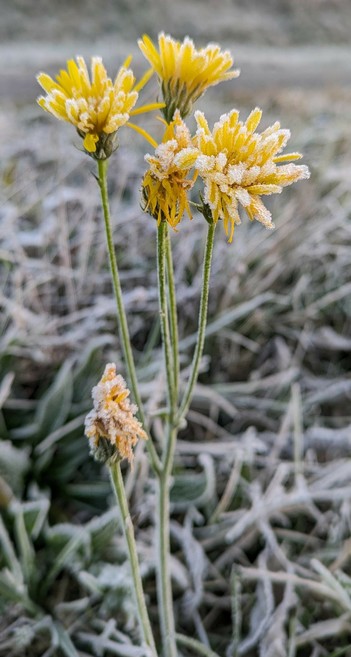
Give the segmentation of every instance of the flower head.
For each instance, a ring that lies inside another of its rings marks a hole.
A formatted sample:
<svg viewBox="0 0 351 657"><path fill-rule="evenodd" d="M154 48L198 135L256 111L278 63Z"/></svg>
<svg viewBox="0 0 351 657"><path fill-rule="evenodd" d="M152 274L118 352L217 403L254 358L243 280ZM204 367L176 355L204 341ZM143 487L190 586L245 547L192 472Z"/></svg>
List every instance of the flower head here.
<svg viewBox="0 0 351 657"><path fill-rule="evenodd" d="M197 99L201 97L208 87L215 85L222 81L228 80L239 76L239 70L229 70L234 62L229 51L222 51L218 45L210 44L204 48L196 49L192 40L187 36L182 43L161 32L158 38L158 50L150 38L146 35L138 42L140 49L155 71L159 78L166 107L163 111L166 119L169 123L173 118L175 110L179 108L182 119L191 111L192 105Z"/></svg>
<svg viewBox="0 0 351 657"><path fill-rule="evenodd" d="M159 223L165 219L174 229L186 211L191 219L191 212L187 196L194 183L194 178L186 178L198 155L198 150L193 147L190 132L181 117L178 109L173 121L167 126L162 143L156 147L154 155L146 155L145 158L149 165L148 169L142 181L143 195L145 202L145 208Z"/></svg>
<svg viewBox="0 0 351 657"><path fill-rule="evenodd" d="M118 129L127 123L131 115L163 106L158 103L132 110L138 98L138 92L150 77L152 71L148 72L139 83L135 85L135 78L132 70L128 68L131 58L128 58L124 64L119 70L114 81L109 78L100 57L93 57L91 61L91 78L84 57L77 56L77 63L73 60L67 61L67 70L61 70L55 81L48 74L40 73L36 78L48 95L38 97L38 104L57 118L73 124L84 141L83 146L87 152L97 159L105 159L110 156L117 146L116 134Z"/></svg>
<svg viewBox="0 0 351 657"><path fill-rule="evenodd" d="M282 188L300 179L309 178L309 171L307 167L294 165L291 161L302 157L299 153L279 154L286 145L290 137L290 131L281 129L278 122L261 133L255 132L263 113L257 107L249 116L245 123L239 121L239 113L235 110L222 116L214 126L212 134L202 111L194 113L198 127L195 140L201 154L194 165L205 184L204 200L211 210L214 222L223 219L225 231L231 242L235 225L240 223L238 208L239 203L243 207L251 220L256 219L268 228L274 227L271 214L261 200L261 196L281 192Z"/></svg>
<svg viewBox="0 0 351 657"><path fill-rule="evenodd" d="M116 365L111 363L106 365L102 378L92 391L93 403L94 407L85 418L85 434L90 439L91 451L97 460L106 460L110 459L119 460L127 458L129 462L133 462L133 448L141 437L147 440L147 435L141 424L135 417L137 406L130 403L128 398L130 393L122 376L116 374Z"/></svg>

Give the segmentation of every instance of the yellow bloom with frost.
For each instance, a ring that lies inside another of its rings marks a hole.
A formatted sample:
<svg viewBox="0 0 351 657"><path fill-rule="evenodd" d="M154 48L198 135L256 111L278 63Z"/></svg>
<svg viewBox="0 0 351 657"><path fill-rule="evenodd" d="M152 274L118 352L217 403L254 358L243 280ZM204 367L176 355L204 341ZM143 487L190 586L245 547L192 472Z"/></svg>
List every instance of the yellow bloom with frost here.
<svg viewBox="0 0 351 657"><path fill-rule="evenodd" d="M307 166L296 165L291 162L302 157L299 153L280 154L290 138L290 130L281 129L278 121L261 133L255 131L261 121L262 111L257 107L249 116L245 123L239 121L239 113L235 110L222 116L211 132L203 112L196 112L195 116L198 127L195 140L201 154L197 159L195 166L205 185L204 200L211 210L214 222L223 219L225 231L231 242L235 225L240 223L238 204L242 206L251 220L256 219L268 228L273 228L272 217L262 201L261 196L282 192L282 188L310 175Z"/></svg>
<svg viewBox="0 0 351 657"><path fill-rule="evenodd" d="M204 94L207 88L223 81L232 79L239 75L239 70L230 70L233 64L233 59L229 51L224 51L216 44L210 44L204 48L196 49L192 40L188 36L181 42L174 39L170 36L160 32L158 39L158 49L146 34L138 43L142 52L153 68L159 78L166 107L163 111L168 123L172 120L176 109L179 109L182 118L189 114L193 103Z"/></svg>
<svg viewBox="0 0 351 657"><path fill-rule="evenodd" d="M165 219L174 229L182 218L186 211L191 219L191 212L188 199L188 193L194 183L194 178L187 177L198 156L198 150L194 148L189 131L177 109L174 119L166 128L162 143L156 147L154 155L146 155L145 160L149 163L149 168L144 176L142 183L142 190L145 203L144 210L150 213L159 223Z"/></svg>
<svg viewBox="0 0 351 657"><path fill-rule="evenodd" d="M76 127L79 134L83 139L83 145L86 151L91 154L97 159L107 159L117 147L116 133L119 128L128 123L130 116L162 107L164 104L154 103L133 109L138 99L138 92L146 83L152 74L150 69L137 84L132 70L128 68L132 58L128 58L118 72L114 81L109 78L100 57L93 57L91 61L91 77L83 57L77 56L77 63L73 60L67 61L67 70L61 70L55 81L48 74L40 73L36 78L47 95L39 97L37 101L42 108L61 120L67 121Z"/></svg>
<svg viewBox="0 0 351 657"><path fill-rule="evenodd" d="M129 401L130 392L122 376L116 374L116 365L110 362L105 368L103 376L97 385L93 388L92 393L94 408L87 416L85 422L85 434L90 440L91 452L97 460L120 460L127 458L129 462L133 462L133 448L141 437L147 440L147 435L141 424L136 418L137 406Z"/></svg>

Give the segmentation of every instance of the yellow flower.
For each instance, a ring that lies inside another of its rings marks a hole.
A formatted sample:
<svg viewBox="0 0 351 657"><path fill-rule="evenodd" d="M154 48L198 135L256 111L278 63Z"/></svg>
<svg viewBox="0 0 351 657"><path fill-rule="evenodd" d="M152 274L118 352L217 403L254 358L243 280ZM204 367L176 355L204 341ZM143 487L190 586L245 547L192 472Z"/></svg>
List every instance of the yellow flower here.
<svg viewBox="0 0 351 657"><path fill-rule="evenodd" d="M201 97L208 87L215 85L222 81L228 80L239 76L239 70L229 70L233 64L233 60L229 51L222 51L218 45L210 44L204 48L196 49L192 40L188 36L181 42L177 41L170 36L160 32L158 39L159 51L150 38L146 35L138 42L140 49L155 71L159 78L166 107L163 111L168 123L172 120L176 109L179 109L183 119L191 111L192 105L197 99Z"/></svg>
<svg viewBox="0 0 351 657"><path fill-rule="evenodd" d="M137 406L130 403L128 398L130 393L122 376L116 374L116 365L111 363L106 365L103 376L97 385L93 388L92 393L94 408L87 416L85 422L85 432L90 441L91 451L97 460L120 460L127 458L129 462L133 462L133 448L141 437L147 440L147 435L139 421L134 417L137 411Z"/></svg>
<svg viewBox="0 0 351 657"><path fill-rule="evenodd" d="M137 85L132 71L128 67L132 58L128 58L118 72L114 81L109 78L100 57L93 57L91 61L91 79L83 57L77 56L77 63L73 60L67 61L67 70L61 70L55 81L48 75L41 72L37 77L38 82L48 95L38 97L38 104L57 118L73 124L82 138L85 150L97 159L107 159L117 147L116 133L119 128L128 123L130 116L155 109L164 106L158 103L148 105L132 110L138 98L138 92L146 83L152 74L152 70L148 71Z"/></svg>
<svg viewBox="0 0 351 657"><path fill-rule="evenodd" d="M260 197L281 192L282 188L300 179L308 178L310 174L307 166L298 166L291 163L278 165L302 157L299 153L279 154L286 145L290 137L290 131L281 129L278 122L261 133L255 132L263 113L257 107L249 116L245 123L239 121L239 114L235 109L227 115L223 115L214 126L212 133L202 112L196 112L195 116L198 127L195 141L201 153L194 165L205 184L204 200L211 210L214 221L223 220L226 234L232 242L235 224L241 223L237 204L241 204L251 220L256 219L268 228L273 228L271 213L264 205Z"/></svg>
<svg viewBox="0 0 351 657"><path fill-rule="evenodd" d="M145 158L150 167L144 176L142 183L142 188L145 205L144 210L149 212L159 223L165 219L174 229L180 221L185 211L192 218L187 195L194 183L194 178L188 180L187 176L198 155L198 150L194 148L189 131L177 110L173 121L167 126L162 143L156 147L154 155L147 154Z"/></svg>

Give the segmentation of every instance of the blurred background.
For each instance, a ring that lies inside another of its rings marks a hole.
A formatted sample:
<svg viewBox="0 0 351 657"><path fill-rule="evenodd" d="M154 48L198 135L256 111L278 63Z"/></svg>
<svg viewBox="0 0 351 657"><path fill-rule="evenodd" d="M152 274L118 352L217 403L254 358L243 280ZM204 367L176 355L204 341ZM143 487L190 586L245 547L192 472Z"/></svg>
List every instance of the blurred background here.
<svg viewBox="0 0 351 657"><path fill-rule="evenodd" d="M272 233L244 218L230 245L219 226L215 245L206 348L187 427L180 433L173 498L174 583L179 627L186 633L205 639L222 655L303 656L347 655L351 637L350 559L351 497L351 357L351 279L350 275L351 215L351 3L347 0L177 0L94 1L0 0L0 239L0 371L0 503L2 511L0 542L8 535L22 564L24 544L29 544L36 575L24 575L29 597L54 620L37 628L35 614L19 592L8 601L9 590L17 590L0 569L0 655L74 654L70 640L80 655L113 654L100 636L106 619L112 612L129 643L135 635L120 531L117 539L107 474L89 458L82 426L90 404L90 391L108 361L115 361L123 372L93 160L83 154L72 127L44 113L34 102L40 91L34 76L41 70L53 75L75 54L103 56L111 78L130 52L137 77L147 68L135 42L144 32L155 38L161 29L180 39L189 34L199 47L213 40L230 49L241 74L237 80L210 89L197 105L212 122L236 106L244 119L257 104L263 109L262 129L279 119L292 133L288 151L301 151L312 176L268 201L277 228ZM157 307L154 221L141 211L139 189L149 148L138 135L121 129L120 148L109 164L109 181L116 248L142 391L150 415L165 402ZM177 284L183 382L187 375L195 337L205 225L196 215L191 223L186 218L172 236ZM150 598L154 602L152 533L154 494L145 456L140 453L135 471L127 480ZM139 122L159 140L162 130L155 116L148 115ZM146 103L159 93L154 79L141 95ZM194 575L190 555L197 549L199 569ZM48 589L41 589L41 577L51 571ZM234 615L233 604L243 607L243 622ZM23 639L20 648L14 638L20 627ZM85 609L95 604L95 620ZM5 557L0 557L0 568L9 567ZM120 641L112 628L109 640ZM49 571L59 556L59 569ZM93 518L102 513L100 525Z"/></svg>

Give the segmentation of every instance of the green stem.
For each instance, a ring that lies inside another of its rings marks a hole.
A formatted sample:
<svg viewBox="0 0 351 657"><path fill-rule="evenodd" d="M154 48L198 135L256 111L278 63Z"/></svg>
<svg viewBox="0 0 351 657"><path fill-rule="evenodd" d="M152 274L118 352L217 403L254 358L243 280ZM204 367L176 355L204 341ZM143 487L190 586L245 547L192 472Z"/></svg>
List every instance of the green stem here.
<svg viewBox="0 0 351 657"><path fill-rule="evenodd" d="M170 237L168 233L166 241L166 261L168 285L169 297L170 321L171 342L173 359L173 372L174 382L175 400L177 404L178 398L179 374L179 362L178 339L178 328L177 313L176 296L174 276L172 252Z"/></svg>
<svg viewBox="0 0 351 657"><path fill-rule="evenodd" d="M113 241L111 223L107 184L107 174L108 160L98 160L97 164L98 168L98 181L100 189L103 211L110 267L117 308L117 314L120 338L129 379L134 399L139 409L139 416L144 427L146 426L145 417L142 401L139 392L136 371L131 345L126 315L123 300L116 257ZM160 461L150 436L147 445L152 466L156 473L160 468Z"/></svg>
<svg viewBox="0 0 351 657"><path fill-rule="evenodd" d="M179 644L187 647L191 649L198 654L207 657L219 657L219 655L203 644L195 639L176 633L176 640Z"/></svg>
<svg viewBox="0 0 351 657"><path fill-rule="evenodd" d="M158 550L157 585L158 603L160 616L163 651L164 657L177 657L177 650L175 638L175 627L170 564L169 501L170 477L177 434L177 430L174 423L177 401L177 392L176 385L177 377L174 373L174 361L178 362L178 352L175 358L175 350L179 347L170 340L175 340L175 329L177 332L176 313L176 303L170 250L168 244L168 227L166 221L161 221L158 230L157 257L161 333L166 371L168 411L167 434L163 451L162 468L158 475L157 518ZM168 286L170 297L170 317L172 329L172 335L170 331L167 300L166 276L165 267L167 262L168 273Z"/></svg>
<svg viewBox="0 0 351 657"><path fill-rule="evenodd" d="M170 530L169 526L170 516L169 502L170 474L172 468L173 462L174 447L176 442L177 430L169 425L168 430L166 454L163 470L159 477L158 488L157 510L158 534L158 556L157 587L163 649L164 657L177 657L177 651L175 639L175 626L173 606L170 559Z"/></svg>
<svg viewBox="0 0 351 657"><path fill-rule="evenodd" d="M186 415L190 405L194 388L198 377L198 372L204 345L207 320L209 286L214 239L215 229L216 225L213 223L208 226L207 240L205 250L203 270L203 279L200 304L198 326L197 341L193 357L190 377L184 394L177 420L178 425Z"/></svg>
<svg viewBox="0 0 351 657"><path fill-rule="evenodd" d="M173 364L171 342L169 323L168 317L167 298L165 264L167 231L168 229L166 221L162 221L158 227L157 254L158 288L159 294L160 316L161 333L163 346L167 381L167 394L169 419L172 424L175 412L175 395L173 371Z"/></svg>
<svg viewBox="0 0 351 657"><path fill-rule="evenodd" d="M129 560L131 569L134 587L134 591L139 620L144 642L150 647L153 657L157 657L157 653L151 626L147 610L140 571L133 526L129 511L122 475L119 462L110 466L111 481L121 513L124 533L128 549Z"/></svg>

